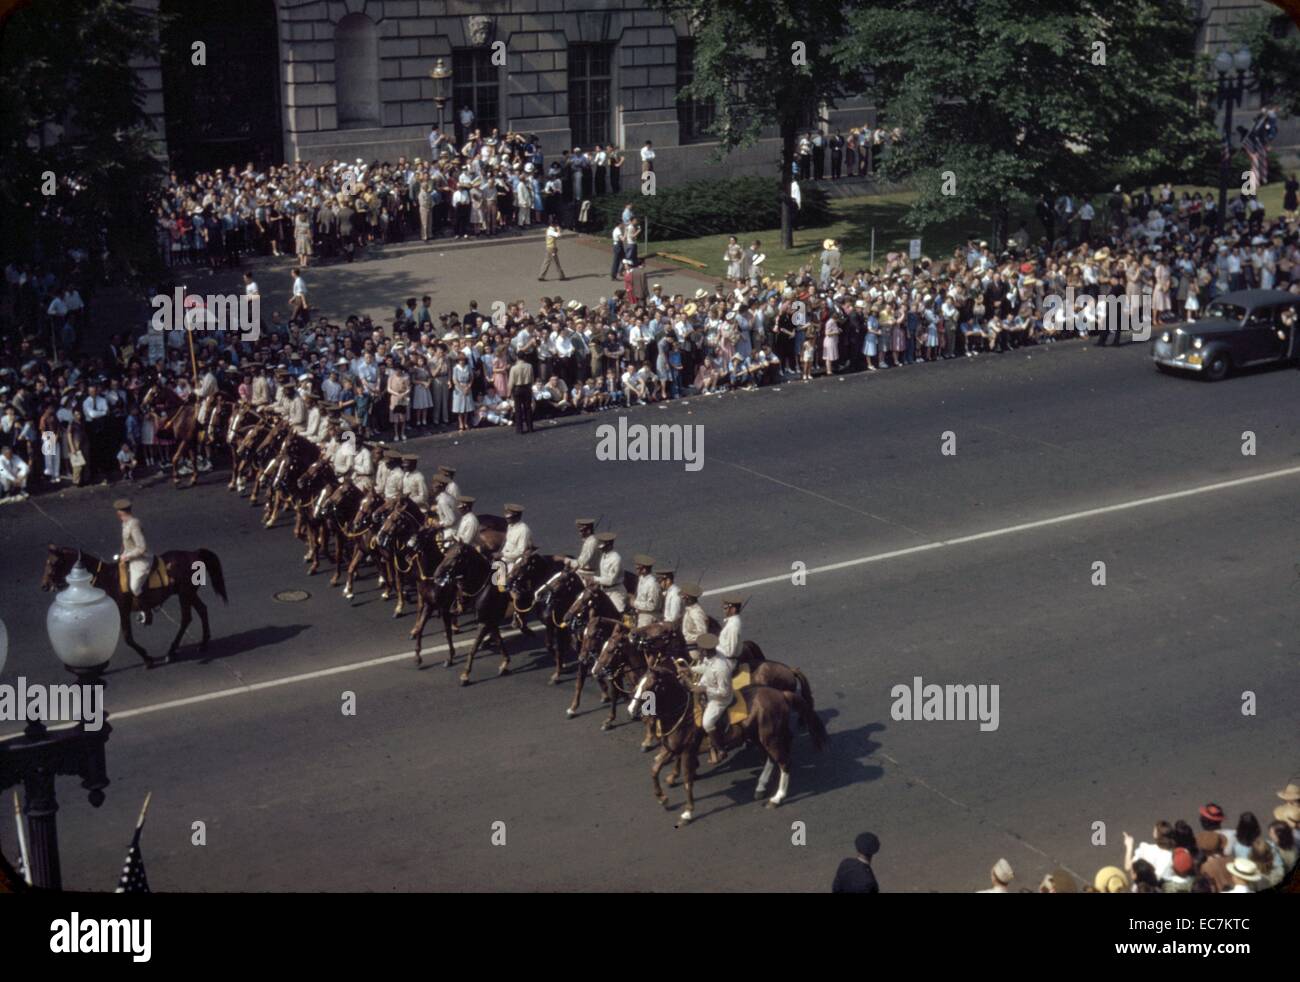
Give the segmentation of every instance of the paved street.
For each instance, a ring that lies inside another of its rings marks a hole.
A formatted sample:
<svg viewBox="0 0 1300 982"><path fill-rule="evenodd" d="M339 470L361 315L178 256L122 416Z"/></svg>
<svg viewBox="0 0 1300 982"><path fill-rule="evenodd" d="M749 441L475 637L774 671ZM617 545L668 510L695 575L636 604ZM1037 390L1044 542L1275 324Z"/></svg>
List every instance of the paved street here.
<svg viewBox="0 0 1300 982"><path fill-rule="evenodd" d="M1028 886L1059 864L1085 877L1122 857L1122 830L1143 837L1155 819L1188 817L1210 797L1231 812L1272 809L1272 791L1300 770L1293 748L1300 711L1296 498L1300 483L1300 425L1293 412L1296 371L1269 371L1211 386L1155 374L1145 344L1102 350L1072 342L1019 353L631 410L631 422L704 424L706 464L595 462L596 417L549 427L524 440L505 430L412 441L425 469L448 462L484 513L517 498L543 550L573 551L575 515L601 515L626 560L643 549L702 579L714 615L722 587L755 582L744 631L771 656L805 670L833 743L819 755L799 736L789 801L774 812L751 801L760 758L752 750L701 776L695 823L678 830L679 789L666 812L653 801L637 724L599 732L603 710L589 685L579 718L564 718L572 684L550 687L541 645L510 637L517 674L499 680L490 654L465 690L441 664L418 671L406 656L411 615L395 623L368 578L352 604L305 571L287 524L269 532L216 473L186 492L163 484L133 493L153 548L213 548L223 561L232 604L212 606L215 643L204 658L188 643L179 663L150 672L122 645L110 671L109 800L95 812L73 780L60 783L64 884L73 889L110 889L144 792L155 793L144 849L154 890L824 890L857 832L872 829L884 843L874 865L884 891L966 891L986 886L989 865L1005 855ZM121 487L68 491L0 509L0 608L12 637L9 675L50 682L60 673L43 634L49 597L36 589L48 540L111 555L119 543L110 503ZM977 722L899 722L891 718L891 687L928 682L1000 685L1000 728L982 733ZM384 265L368 292L416 293L414 274ZM142 637L159 654L175 628L162 617ZM313 273L345 293L362 268ZM279 604L273 592L307 589L307 602ZM192 822L207 823L207 846L191 846ZM1242 431L1258 435L1257 456L1241 455ZM1090 585L1093 562L1106 562L1107 586ZM813 570L802 587L788 580L794 562ZM1258 695L1258 715L1241 715L1244 691ZM790 844L794 821L806 823L807 846ZM340 713L343 692L356 693L358 715ZM943 432L956 434L957 455L940 455ZM1093 822L1105 822L1107 846L1092 846ZM495 821L506 823L506 845L490 844ZM456 262L481 263L485 251L469 249ZM512 245L532 264L541 246Z"/></svg>

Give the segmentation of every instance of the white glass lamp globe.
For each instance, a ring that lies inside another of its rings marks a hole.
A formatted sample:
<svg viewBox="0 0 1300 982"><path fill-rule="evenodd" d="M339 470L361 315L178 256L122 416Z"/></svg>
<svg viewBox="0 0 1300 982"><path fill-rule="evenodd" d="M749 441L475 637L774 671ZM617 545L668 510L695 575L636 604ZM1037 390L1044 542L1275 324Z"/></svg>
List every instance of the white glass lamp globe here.
<svg viewBox="0 0 1300 982"><path fill-rule="evenodd" d="M1214 60L1215 69L1221 74L1227 74L1233 68L1233 57L1227 50L1221 50L1216 56Z"/></svg>
<svg viewBox="0 0 1300 982"><path fill-rule="evenodd" d="M108 663L119 641L121 629L119 612L116 603L102 590L92 585L92 579L79 560L67 577L67 587L58 593L47 614L47 630L51 644L60 660L68 668L75 671L102 667Z"/></svg>
<svg viewBox="0 0 1300 982"><path fill-rule="evenodd" d="M1238 71L1244 72L1250 69L1252 60L1251 51L1247 48L1243 46L1233 57L1233 62Z"/></svg>

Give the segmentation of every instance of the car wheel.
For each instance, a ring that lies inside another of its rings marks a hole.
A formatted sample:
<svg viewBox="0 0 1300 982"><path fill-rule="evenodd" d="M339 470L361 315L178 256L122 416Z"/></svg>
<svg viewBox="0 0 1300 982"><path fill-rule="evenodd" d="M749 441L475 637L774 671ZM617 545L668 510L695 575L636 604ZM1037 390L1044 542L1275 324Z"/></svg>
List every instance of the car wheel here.
<svg viewBox="0 0 1300 982"><path fill-rule="evenodd" d="M1210 381L1218 381L1224 379L1229 371L1229 362L1227 356L1221 352L1217 352L1210 356L1205 368L1205 378Z"/></svg>

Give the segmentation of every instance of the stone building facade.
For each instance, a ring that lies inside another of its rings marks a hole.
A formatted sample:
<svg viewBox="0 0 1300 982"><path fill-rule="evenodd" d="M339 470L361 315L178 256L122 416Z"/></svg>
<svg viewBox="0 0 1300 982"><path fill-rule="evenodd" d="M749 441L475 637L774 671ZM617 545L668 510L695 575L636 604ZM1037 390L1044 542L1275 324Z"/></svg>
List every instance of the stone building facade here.
<svg viewBox="0 0 1300 982"><path fill-rule="evenodd" d="M571 146L611 143L636 152L646 140L654 141L657 175L671 181L720 174L777 173L780 142L773 136L715 163L716 141L701 132L708 109L678 102L677 91L690 78L691 42L686 28L639 0L242 0L274 5L279 88L264 95L279 102L278 158L288 160L369 159L390 160L427 151L427 135L438 114L430 72L439 57L453 70L452 97L443 117L449 131L459 107L470 102L481 124L538 135L548 156ZM147 106L163 138L174 149L176 134L168 135L168 86L160 63L139 65L149 93ZM847 100L827 114L833 129L869 122L873 116L862 100ZM185 0L175 0L176 13L183 17ZM160 0L137 0L157 10Z"/></svg>

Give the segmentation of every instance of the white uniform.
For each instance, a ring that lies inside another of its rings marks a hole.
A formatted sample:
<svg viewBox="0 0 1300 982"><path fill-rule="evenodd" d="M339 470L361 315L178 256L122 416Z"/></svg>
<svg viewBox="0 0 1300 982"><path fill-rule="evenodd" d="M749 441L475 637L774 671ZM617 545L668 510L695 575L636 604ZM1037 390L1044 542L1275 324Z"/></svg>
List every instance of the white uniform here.
<svg viewBox="0 0 1300 982"><path fill-rule="evenodd" d="M421 508L428 506L429 491L426 480L421 472L414 470L403 475L402 486L402 494Z"/></svg>
<svg viewBox="0 0 1300 982"><path fill-rule="evenodd" d="M352 470L357 454L355 443L351 440L346 440L339 444L332 455L331 463L335 473L339 478L343 478Z"/></svg>
<svg viewBox="0 0 1300 982"><path fill-rule="evenodd" d="M662 591L657 579L653 574L647 574L639 577L633 606L637 613L637 627L645 627L655 622L661 605L662 597Z"/></svg>
<svg viewBox="0 0 1300 982"><path fill-rule="evenodd" d="M478 517L472 512L466 512L461 518L456 530L456 537L458 541L467 546L475 544L479 535L480 525Z"/></svg>
<svg viewBox="0 0 1300 982"><path fill-rule="evenodd" d="M446 489L447 493L452 497L453 501L461 495L461 491L455 481L449 478Z"/></svg>
<svg viewBox="0 0 1300 982"><path fill-rule="evenodd" d="M313 405L307 413L307 420L304 435L313 442L319 443L323 435L323 426L327 419L318 406Z"/></svg>
<svg viewBox="0 0 1300 982"><path fill-rule="evenodd" d="M398 500L402 497L404 473L399 469L393 468L388 471L385 480L383 492L384 499L389 502Z"/></svg>
<svg viewBox="0 0 1300 982"><path fill-rule="evenodd" d="M731 683L731 671L729 663L720 653L716 653L692 669L700 675L700 681L704 686L707 701L702 720L703 727L706 732L712 732L720 721L725 719L726 710L734 699L734 694Z"/></svg>
<svg viewBox="0 0 1300 982"><path fill-rule="evenodd" d="M374 466L370 449L363 445L356 453L352 460L351 473L352 482L360 491L367 492L372 488Z"/></svg>
<svg viewBox="0 0 1300 982"><path fill-rule="evenodd" d="M435 503L435 507L438 521L442 527L449 528L458 524L456 504L450 493L445 490L438 494Z"/></svg>
<svg viewBox="0 0 1300 982"><path fill-rule="evenodd" d="M623 574L621 557L617 551L611 549L601 557L595 582L602 587L620 613L626 609L628 600L625 588L623 584Z"/></svg>
<svg viewBox="0 0 1300 982"><path fill-rule="evenodd" d="M736 614L726 618L721 629L717 648L718 654L728 660L734 672L742 645L740 614Z"/></svg>
<svg viewBox="0 0 1300 982"><path fill-rule="evenodd" d="M138 596L142 593L149 570L152 564L152 558L149 554L141 523L136 517L130 516L122 524L122 551L119 557L127 561L131 593Z"/></svg>
<svg viewBox="0 0 1300 982"><path fill-rule="evenodd" d="M530 528L524 523L520 521L509 526L493 578L494 584L504 587L514 570L514 566L525 554L532 544Z"/></svg>
<svg viewBox="0 0 1300 982"><path fill-rule="evenodd" d="M197 420L200 425L206 424L208 415L210 411L210 398L218 392L218 385L216 376L209 370L203 375L195 392L198 405Z"/></svg>
<svg viewBox="0 0 1300 982"><path fill-rule="evenodd" d="M307 416L305 403L301 397L296 397L287 404L286 417L297 433L304 433Z"/></svg>
<svg viewBox="0 0 1300 982"><path fill-rule="evenodd" d="M683 608L681 626L685 640L689 648L694 648L700 635L708 632L708 624L707 615L701 605L697 603L693 603Z"/></svg>
<svg viewBox="0 0 1300 982"><path fill-rule="evenodd" d="M683 617L683 602L678 585L674 583L668 590L663 593L663 604L662 621L677 626Z"/></svg>
<svg viewBox="0 0 1300 982"><path fill-rule="evenodd" d="M594 572L597 567L597 541L594 535L589 535L584 538L577 559L566 560L566 564L570 569Z"/></svg>

